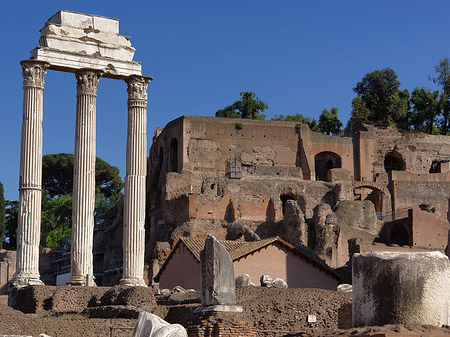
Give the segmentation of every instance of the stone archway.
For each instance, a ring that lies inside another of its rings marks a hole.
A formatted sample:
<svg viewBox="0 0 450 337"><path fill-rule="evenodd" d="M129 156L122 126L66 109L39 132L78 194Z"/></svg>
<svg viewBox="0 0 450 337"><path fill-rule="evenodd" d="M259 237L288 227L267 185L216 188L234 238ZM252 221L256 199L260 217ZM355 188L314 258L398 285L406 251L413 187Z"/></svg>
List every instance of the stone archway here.
<svg viewBox="0 0 450 337"><path fill-rule="evenodd" d="M327 181L328 179L327 175L329 170L333 168L342 168L341 161L341 157L337 154L333 152L325 151L326 152L321 152L315 155L314 161L315 165L315 174L316 180Z"/></svg>
<svg viewBox="0 0 450 337"><path fill-rule="evenodd" d="M388 153L385 155L384 164L385 171L388 173L393 170L400 171L405 171L406 169L406 165L400 153L399 153L395 151Z"/></svg>

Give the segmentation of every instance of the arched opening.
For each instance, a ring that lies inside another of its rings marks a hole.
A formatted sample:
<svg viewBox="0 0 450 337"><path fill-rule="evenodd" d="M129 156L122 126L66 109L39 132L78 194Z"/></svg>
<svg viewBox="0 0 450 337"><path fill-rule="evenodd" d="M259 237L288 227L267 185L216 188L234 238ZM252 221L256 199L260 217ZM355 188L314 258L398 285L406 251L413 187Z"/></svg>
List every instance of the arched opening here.
<svg viewBox="0 0 450 337"><path fill-rule="evenodd" d="M280 197L280 199L282 203L282 209L283 217L285 214L285 207L288 200L295 200L295 196L291 194L281 194Z"/></svg>
<svg viewBox="0 0 450 337"><path fill-rule="evenodd" d="M315 157L315 172L316 180L327 181L328 179L327 175L329 170L333 168L341 168L341 157L335 153L331 152L320 152Z"/></svg>
<svg viewBox="0 0 450 337"><path fill-rule="evenodd" d="M384 162L384 166L385 170L387 173L393 170L400 171L404 171L406 170L406 166L400 154L396 153L387 153L385 157Z"/></svg>
<svg viewBox="0 0 450 337"><path fill-rule="evenodd" d="M178 143L176 138L174 138L171 140L170 147L170 157L169 161L170 165L169 171L172 172L178 172Z"/></svg>
<svg viewBox="0 0 450 337"><path fill-rule="evenodd" d="M362 186L354 189L355 200L359 200L362 201L367 200L371 201L374 205L376 213L377 212L382 212L382 193L379 189L369 186Z"/></svg>
<svg viewBox="0 0 450 337"><path fill-rule="evenodd" d="M437 161L433 161L430 168L429 173L441 173L441 163Z"/></svg>
<svg viewBox="0 0 450 337"><path fill-rule="evenodd" d="M408 232L406 228L402 223L399 223L392 226L389 232L389 240L391 244L405 245L409 245L409 237Z"/></svg>

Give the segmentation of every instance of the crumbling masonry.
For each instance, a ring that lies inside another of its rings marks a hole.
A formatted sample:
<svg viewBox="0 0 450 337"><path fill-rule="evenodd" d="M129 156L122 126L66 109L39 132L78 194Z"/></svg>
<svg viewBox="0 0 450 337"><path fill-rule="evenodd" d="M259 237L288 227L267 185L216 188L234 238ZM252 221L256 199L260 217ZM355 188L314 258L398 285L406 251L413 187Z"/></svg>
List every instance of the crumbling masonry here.
<svg viewBox="0 0 450 337"><path fill-rule="evenodd" d="M206 117L183 116L156 130L149 157L147 221L148 231L147 260L152 263L151 273L155 275L174 241L180 236L206 237L209 232L219 239L255 240L277 235L294 245L306 245L312 248L333 267L344 266L349 259L349 253L369 251L419 251L432 249L444 252L447 246L449 225L447 217L450 193L450 138L445 136L431 136L419 133L401 133L389 128L361 124L339 136L329 136L313 132L306 126L294 122L249 120Z"/></svg>

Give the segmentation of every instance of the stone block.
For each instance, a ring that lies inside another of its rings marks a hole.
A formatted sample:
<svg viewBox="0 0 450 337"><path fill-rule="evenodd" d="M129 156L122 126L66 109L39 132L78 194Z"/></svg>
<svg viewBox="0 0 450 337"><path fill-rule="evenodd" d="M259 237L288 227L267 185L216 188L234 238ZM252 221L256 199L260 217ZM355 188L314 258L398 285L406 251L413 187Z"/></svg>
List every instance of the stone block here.
<svg viewBox="0 0 450 337"><path fill-rule="evenodd" d="M87 14L74 12L71 11L61 10L50 18L47 22L47 24L53 24L62 26L67 27L71 27L81 29L86 29L93 28L93 29L111 34L119 34L119 23L117 19L109 18L96 15Z"/></svg>
<svg viewBox="0 0 450 337"><path fill-rule="evenodd" d="M446 256L439 252L408 253L378 252L372 253L355 254L353 258L352 274L353 286L353 326L396 324L411 324L440 326L449 324L450 300L448 289L450 282L450 261Z"/></svg>
<svg viewBox="0 0 450 337"><path fill-rule="evenodd" d="M187 333L185 328L179 324L171 324L165 321L159 317L153 314L143 311L139 315L132 337L188 337Z"/></svg>

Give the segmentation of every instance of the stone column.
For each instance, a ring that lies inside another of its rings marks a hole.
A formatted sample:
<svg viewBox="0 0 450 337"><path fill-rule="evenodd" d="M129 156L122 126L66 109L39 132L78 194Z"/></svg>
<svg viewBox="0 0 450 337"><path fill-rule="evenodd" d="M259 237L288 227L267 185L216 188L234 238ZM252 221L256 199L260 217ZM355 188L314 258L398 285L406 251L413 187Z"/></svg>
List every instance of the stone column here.
<svg viewBox="0 0 450 337"><path fill-rule="evenodd" d="M95 171L96 149L96 101L97 85L103 72L87 69L83 69L76 72L77 87L76 129L75 138L74 169L73 205L72 220L71 255L71 278L68 284L75 285L95 285L93 284L87 284L87 275L93 276L93 257L92 253L93 243L94 218L95 196Z"/></svg>
<svg viewBox="0 0 450 337"><path fill-rule="evenodd" d="M20 172L19 185L19 200L17 242L16 271L12 283L16 286L42 284L39 273L39 249L41 222L41 195L42 173L42 139L43 101L44 79L49 64L41 61L26 60L21 62L23 79L23 115L21 141Z"/></svg>
<svg viewBox="0 0 450 337"><path fill-rule="evenodd" d="M144 266L145 232L144 226L145 218L145 187L147 162L146 129L147 101L147 95L146 90L151 78L140 76L130 76L126 81L128 85L128 117L126 163L125 192L124 203L123 232L123 277L120 282L124 285L135 286L146 286L143 277Z"/></svg>

